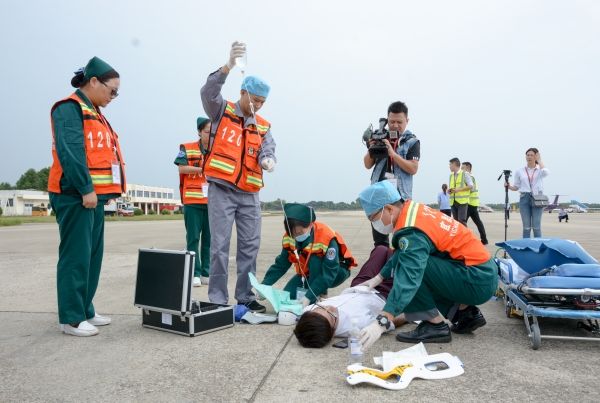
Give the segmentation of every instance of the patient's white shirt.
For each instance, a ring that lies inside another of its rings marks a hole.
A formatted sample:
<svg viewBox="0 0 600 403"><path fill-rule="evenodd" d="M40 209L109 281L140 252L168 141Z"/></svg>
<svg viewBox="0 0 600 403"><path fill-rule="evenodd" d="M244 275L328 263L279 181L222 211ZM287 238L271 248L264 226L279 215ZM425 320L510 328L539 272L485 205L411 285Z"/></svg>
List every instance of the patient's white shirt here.
<svg viewBox="0 0 600 403"><path fill-rule="evenodd" d="M377 315L381 313L385 304L384 300L376 294L370 293L347 293L322 300L319 304L325 306L335 306L338 310L338 324L334 334L335 337L348 337L352 326L352 318L356 318L357 322L357 326L361 329L367 326L376 319ZM314 305L310 305L305 308L304 312L311 310Z"/></svg>

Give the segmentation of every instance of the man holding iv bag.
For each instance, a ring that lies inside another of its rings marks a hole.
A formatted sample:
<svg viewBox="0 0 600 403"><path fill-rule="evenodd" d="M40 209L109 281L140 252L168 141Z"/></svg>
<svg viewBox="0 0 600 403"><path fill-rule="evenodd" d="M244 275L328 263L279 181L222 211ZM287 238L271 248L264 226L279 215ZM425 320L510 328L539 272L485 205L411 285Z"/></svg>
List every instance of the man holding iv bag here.
<svg viewBox="0 0 600 403"><path fill-rule="evenodd" d="M202 104L209 118L212 122L208 153L204 161L203 171L208 181L208 209L211 237L211 269L208 295L210 302L227 305L229 296L227 288L229 249L232 227L235 220L237 236L237 251L236 256L237 276L235 299L255 312L265 312L265 307L258 303L251 289L248 273L256 274L256 259L260 245L261 213L258 193L263 186L263 171L272 172L275 166L275 142L272 137L269 122L257 114L266 101L271 87L256 76L248 76L243 79L238 102L233 102L222 99L221 90L230 72L238 63L243 65L246 58L246 44L234 41L230 50L230 56L226 64L208 76L206 83L201 89Z"/></svg>

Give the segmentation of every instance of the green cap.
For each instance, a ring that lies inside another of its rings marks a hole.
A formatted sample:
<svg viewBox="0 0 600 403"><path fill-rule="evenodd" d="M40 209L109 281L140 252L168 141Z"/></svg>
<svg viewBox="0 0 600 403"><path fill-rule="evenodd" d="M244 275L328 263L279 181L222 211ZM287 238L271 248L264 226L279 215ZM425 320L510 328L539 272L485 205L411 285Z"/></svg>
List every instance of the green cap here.
<svg viewBox="0 0 600 403"><path fill-rule="evenodd" d="M209 119L205 117L198 117L197 120L197 129L200 129Z"/></svg>
<svg viewBox="0 0 600 403"><path fill-rule="evenodd" d="M115 71L110 65L101 59L97 57L92 57L87 64L84 69L84 76L86 79L90 79L93 77L99 77L111 71Z"/></svg>
<svg viewBox="0 0 600 403"><path fill-rule="evenodd" d="M285 214L288 219L293 219L307 223L315 222L316 216L313 208L302 204L296 203L286 203L284 206L284 210Z"/></svg>

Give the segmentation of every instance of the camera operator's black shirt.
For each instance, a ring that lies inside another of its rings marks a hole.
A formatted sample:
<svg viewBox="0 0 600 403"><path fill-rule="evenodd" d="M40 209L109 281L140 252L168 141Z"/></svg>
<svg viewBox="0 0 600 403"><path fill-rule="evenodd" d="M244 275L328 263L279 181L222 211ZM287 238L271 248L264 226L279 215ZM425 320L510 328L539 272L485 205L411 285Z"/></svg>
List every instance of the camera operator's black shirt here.
<svg viewBox="0 0 600 403"><path fill-rule="evenodd" d="M420 160L420 141L418 140L407 150L406 160ZM392 163L390 158L388 158L388 165L386 169L382 172L378 181L383 181L385 178L385 172L392 172L391 165ZM396 147L396 149L403 143L408 139L402 139Z"/></svg>

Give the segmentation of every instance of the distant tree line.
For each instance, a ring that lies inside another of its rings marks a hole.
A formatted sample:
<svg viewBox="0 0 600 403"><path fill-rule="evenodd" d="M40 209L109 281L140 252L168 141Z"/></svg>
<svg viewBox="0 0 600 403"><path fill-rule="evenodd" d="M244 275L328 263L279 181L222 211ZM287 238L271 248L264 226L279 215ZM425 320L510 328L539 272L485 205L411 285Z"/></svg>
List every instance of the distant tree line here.
<svg viewBox="0 0 600 403"><path fill-rule="evenodd" d="M312 201L301 203L312 207L316 210L346 211L357 210L361 210L361 206L357 199L350 203L344 202L322 201ZM278 199L274 201L265 202L261 202L261 209L264 211L282 211L282 203L284 204L287 202L284 200Z"/></svg>
<svg viewBox="0 0 600 403"><path fill-rule="evenodd" d="M350 203L326 201L311 201L303 204L310 206L317 210L345 211L360 210L362 209L358 200L358 199ZM286 200L277 199L277 200L266 202L261 202L261 209L264 211L282 211L281 204L285 204ZM504 203L488 203L487 206L497 211L502 211L504 208ZM591 208L600 208L600 204L594 203L585 203ZM436 209L439 207L437 203L430 203L429 206ZM518 203L510 203L511 209L514 209L518 207ZM567 206L571 203L559 203L563 205Z"/></svg>
<svg viewBox="0 0 600 403"><path fill-rule="evenodd" d="M34 169L29 169L24 173L21 176L18 180L15 185L11 185L10 183L6 182L0 182L0 190L10 190L17 189L22 190L29 189L45 191L47 190L49 172L51 168L47 167L48 168L43 168L38 171Z"/></svg>

